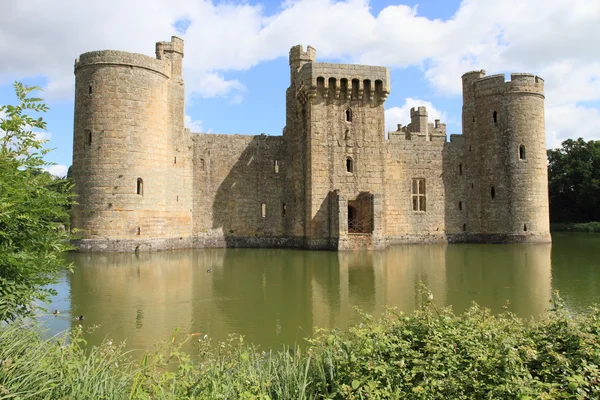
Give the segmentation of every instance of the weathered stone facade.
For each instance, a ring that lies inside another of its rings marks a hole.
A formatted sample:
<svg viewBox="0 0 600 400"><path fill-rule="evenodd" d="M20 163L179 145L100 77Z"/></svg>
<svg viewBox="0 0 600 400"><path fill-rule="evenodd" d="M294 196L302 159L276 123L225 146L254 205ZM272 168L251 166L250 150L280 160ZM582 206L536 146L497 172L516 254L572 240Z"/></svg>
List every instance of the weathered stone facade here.
<svg viewBox="0 0 600 400"><path fill-rule="evenodd" d="M318 63L313 47L294 46L290 52L291 83L286 93L286 125L282 136L198 134L184 128L184 83L182 78L183 40L176 37L156 44L156 58L117 51L99 51L82 54L75 64L76 74L73 173L78 203L73 209L73 226L81 233L77 245L84 251L126 251L200 247L286 247L328 249L381 248L393 243L452 242L550 242L545 144L543 79L529 74L513 74L509 83L502 75L486 77L483 70L463 75L463 135L452 135L447 142L445 123L429 123L425 107L411 109L411 123L386 136L384 126L384 103L390 91L389 69L383 67Z"/></svg>

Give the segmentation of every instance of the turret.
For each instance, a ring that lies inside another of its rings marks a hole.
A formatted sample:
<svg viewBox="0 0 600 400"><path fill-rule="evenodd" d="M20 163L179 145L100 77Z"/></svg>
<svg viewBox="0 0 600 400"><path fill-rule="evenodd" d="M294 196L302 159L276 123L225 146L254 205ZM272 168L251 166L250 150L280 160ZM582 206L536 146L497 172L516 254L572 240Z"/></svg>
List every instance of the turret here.
<svg viewBox="0 0 600 400"><path fill-rule="evenodd" d="M418 132L428 137L428 115L426 107L421 106L419 107L415 107L411 108L410 112L411 124L413 132Z"/></svg>
<svg viewBox="0 0 600 400"><path fill-rule="evenodd" d="M305 52L302 45L296 45L290 49L289 56L289 61L291 76L291 81L293 85L297 73L304 64L314 62L316 61L316 51L311 45L307 46L307 50Z"/></svg>
<svg viewBox="0 0 600 400"><path fill-rule="evenodd" d="M545 142L543 79L530 74L511 74L511 81L506 82L504 75L483 76L483 70L463 75L463 126L466 142L465 155L466 175L469 182L469 232L476 235L492 235L492 240L509 241L549 241L547 181L547 168Z"/></svg>
<svg viewBox="0 0 600 400"><path fill-rule="evenodd" d="M182 108L183 98L176 100L172 91L173 83L172 74L181 72L180 60L183 55L183 42L175 37L171 43L157 43L157 58L136 54L110 50L89 52L81 55L75 64L75 102L73 156L73 177L78 204L73 207L73 227L79 230L82 238L89 241L81 247L90 250L106 249L106 239L130 239L131 243L149 238L181 237L191 233L190 197L180 187L184 185L182 168L186 168L186 156L177 157L174 140L179 120L183 120ZM181 76L175 78L180 87ZM111 250L134 250L117 248Z"/></svg>
<svg viewBox="0 0 600 400"><path fill-rule="evenodd" d="M157 42L155 47L156 49L156 58L159 60L167 60L171 63L172 77L182 77L182 62L184 55L184 44L183 39L172 35L170 42Z"/></svg>

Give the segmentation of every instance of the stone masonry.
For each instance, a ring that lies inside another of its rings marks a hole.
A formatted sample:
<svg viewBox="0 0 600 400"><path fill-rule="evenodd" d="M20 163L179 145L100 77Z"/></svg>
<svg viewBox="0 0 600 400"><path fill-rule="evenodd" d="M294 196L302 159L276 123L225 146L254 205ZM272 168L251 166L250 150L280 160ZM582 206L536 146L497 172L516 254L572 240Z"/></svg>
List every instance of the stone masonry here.
<svg viewBox="0 0 600 400"><path fill-rule="evenodd" d="M296 46L290 50L290 85L286 92L286 124L282 136L193 133L184 128L183 40L173 36L170 42L157 42L155 57L109 50L84 53L75 61L75 108L72 174L79 203L73 207L73 225L80 237L75 244L83 251L138 251L201 247L279 247L341 250L382 248L395 243L458 242L550 242L545 144L543 79L529 74L513 74L507 83L503 75L485 76L484 70L463 74L463 134L446 137L446 125L437 120L431 123L424 107L411 109L411 123L385 135L384 104L390 90L390 73L385 67L316 62L316 49Z"/></svg>

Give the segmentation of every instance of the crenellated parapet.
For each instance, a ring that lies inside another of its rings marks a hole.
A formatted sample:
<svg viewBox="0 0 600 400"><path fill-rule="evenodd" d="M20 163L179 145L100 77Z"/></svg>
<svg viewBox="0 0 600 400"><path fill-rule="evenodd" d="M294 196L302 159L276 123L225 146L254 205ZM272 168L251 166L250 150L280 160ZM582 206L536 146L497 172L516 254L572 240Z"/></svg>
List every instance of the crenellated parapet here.
<svg viewBox="0 0 600 400"><path fill-rule="evenodd" d="M541 78L532 74L518 73L512 73L510 81L506 81L504 74L493 75L481 78L473 81L473 91L475 98L478 98L495 95L499 95L511 93L537 95L544 98L544 80Z"/></svg>
<svg viewBox="0 0 600 400"><path fill-rule="evenodd" d="M182 77L182 63L184 55L184 40L173 35L170 42L163 41L157 42L155 48L156 58L159 60L167 60L171 65L172 73L174 77Z"/></svg>
<svg viewBox="0 0 600 400"><path fill-rule="evenodd" d="M305 53L301 46L294 46L290 52L290 64L292 71L292 83L296 87L297 97L302 103L317 97L329 101L352 102L360 102L375 105L383 104L390 92L390 74L388 68L376 66L322 63L314 62L316 55L315 49L309 46Z"/></svg>
<svg viewBox="0 0 600 400"><path fill-rule="evenodd" d="M84 53L75 61L74 71L76 75L80 70L91 67L106 66L124 66L143 69L155 72L167 78L171 78L171 65L161 60L141 54L110 50L105 50L101 51L95 51Z"/></svg>

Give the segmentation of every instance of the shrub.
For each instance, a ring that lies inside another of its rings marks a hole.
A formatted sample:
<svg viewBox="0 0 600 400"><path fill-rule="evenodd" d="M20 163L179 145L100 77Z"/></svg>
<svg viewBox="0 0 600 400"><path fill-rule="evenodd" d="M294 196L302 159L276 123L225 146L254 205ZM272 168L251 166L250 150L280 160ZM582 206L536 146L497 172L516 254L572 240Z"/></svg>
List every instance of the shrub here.
<svg viewBox="0 0 600 400"><path fill-rule="evenodd" d="M506 311L498 315L474 305L462 315L455 315L449 308L438 310L425 294L427 305L409 315L390 310L379 320L364 314L362 322L348 330L319 330L305 350L284 348L278 351L261 351L237 336L216 345L208 338L193 334L178 340L176 335L145 354L140 363L135 363L118 347L107 342L84 353L78 327L70 343L56 338L44 341L30 331L12 327L0 329L0 397L101 399L106 398L161 399L390 399L404 398L425 399L546 399L565 398L594 399L600 396L600 310L595 308L585 315L569 315L558 296L553 299L549 313L539 320L523 320ZM199 350L193 357L181 351L182 345L193 340Z"/></svg>

